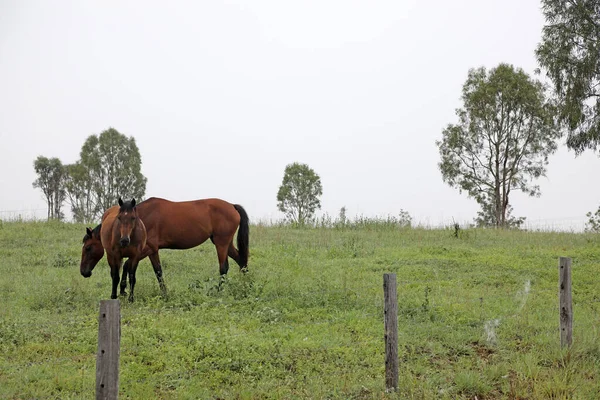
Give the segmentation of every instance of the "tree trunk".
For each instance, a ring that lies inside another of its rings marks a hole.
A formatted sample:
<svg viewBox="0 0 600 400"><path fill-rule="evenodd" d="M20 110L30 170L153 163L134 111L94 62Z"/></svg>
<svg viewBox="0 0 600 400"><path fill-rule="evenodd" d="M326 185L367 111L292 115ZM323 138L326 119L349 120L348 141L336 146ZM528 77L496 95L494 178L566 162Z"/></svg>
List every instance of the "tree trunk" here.
<svg viewBox="0 0 600 400"><path fill-rule="evenodd" d="M495 191L494 206L495 222L496 228L498 228L502 227L502 211L500 193L499 182L498 184Z"/></svg>
<svg viewBox="0 0 600 400"><path fill-rule="evenodd" d="M496 228L500 227L500 219L501 215L500 202L500 161L499 157L500 153L500 146L499 141L495 144L495 166L494 199L494 204L495 222ZM501 137L501 132L499 132L497 137Z"/></svg>
<svg viewBox="0 0 600 400"><path fill-rule="evenodd" d="M60 198L60 192L58 187L55 192L54 201L54 218L56 219L60 219L60 211L61 207Z"/></svg>
<svg viewBox="0 0 600 400"><path fill-rule="evenodd" d="M507 228L507 221L506 217L508 204L509 204L508 199L508 192L505 187L505 190L503 191L502 202L502 224L503 228Z"/></svg>

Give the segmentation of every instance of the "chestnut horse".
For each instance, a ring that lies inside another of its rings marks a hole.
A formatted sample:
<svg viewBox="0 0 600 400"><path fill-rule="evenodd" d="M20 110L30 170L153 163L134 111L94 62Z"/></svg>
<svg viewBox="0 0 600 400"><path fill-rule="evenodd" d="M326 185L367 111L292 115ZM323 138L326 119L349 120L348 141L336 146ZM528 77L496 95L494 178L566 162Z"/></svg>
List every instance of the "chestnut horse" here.
<svg viewBox="0 0 600 400"><path fill-rule="evenodd" d="M117 299L117 287L119 283L119 276L123 258L128 256L129 267L127 270L130 280L130 292L129 301L134 301L134 288L136 280L135 275L138 264L142 257L143 251L146 245L147 237L146 229L143 222L140 218L135 207L136 203L134 198L129 202L124 202L119 197L119 207L114 207L108 210L103 217L102 226L100 230L101 243L107 254L107 260L110 266L112 282L112 286L111 299ZM124 274L127 272L124 267Z"/></svg>
<svg viewBox="0 0 600 400"><path fill-rule="evenodd" d="M216 247L221 277L227 274L229 268L228 255L237 263L242 271L247 270L249 247L249 222L247 214L242 206L216 198L191 201L174 202L159 198L151 198L140 203L136 207L138 216L142 219L147 231L146 246L142 252L141 259L149 256L162 292L166 293L158 251L163 248L172 249L187 249L195 247L210 239ZM99 233L104 222L93 230L86 228L81 265L81 274L87 278L104 253ZM125 263L121 285L121 294L125 294L127 272L131 266L130 259ZM233 241L236 230L238 230L236 250Z"/></svg>

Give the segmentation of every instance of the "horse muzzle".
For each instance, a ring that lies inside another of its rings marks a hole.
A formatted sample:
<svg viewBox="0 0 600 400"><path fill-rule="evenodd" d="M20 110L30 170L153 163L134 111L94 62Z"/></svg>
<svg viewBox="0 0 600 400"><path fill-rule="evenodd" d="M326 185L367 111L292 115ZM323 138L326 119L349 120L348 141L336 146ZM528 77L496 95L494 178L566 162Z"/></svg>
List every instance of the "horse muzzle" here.
<svg viewBox="0 0 600 400"><path fill-rule="evenodd" d="M81 271L81 275L85 278L89 278L92 274L92 271Z"/></svg>
<svg viewBox="0 0 600 400"><path fill-rule="evenodd" d="M124 237L120 239L120 243L121 247L127 247L130 243L130 238L128 237Z"/></svg>

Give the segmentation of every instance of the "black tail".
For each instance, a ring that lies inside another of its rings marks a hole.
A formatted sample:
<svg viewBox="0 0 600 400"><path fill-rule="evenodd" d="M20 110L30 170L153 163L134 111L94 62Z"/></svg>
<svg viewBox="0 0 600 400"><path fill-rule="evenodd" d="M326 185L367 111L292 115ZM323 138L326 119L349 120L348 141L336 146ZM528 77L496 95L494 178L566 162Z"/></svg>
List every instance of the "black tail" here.
<svg viewBox="0 0 600 400"><path fill-rule="evenodd" d="M246 268L248 263L249 245L249 219L247 213L241 205L235 204L234 207L240 215L240 223L237 238L237 244L240 261L239 264L241 268Z"/></svg>

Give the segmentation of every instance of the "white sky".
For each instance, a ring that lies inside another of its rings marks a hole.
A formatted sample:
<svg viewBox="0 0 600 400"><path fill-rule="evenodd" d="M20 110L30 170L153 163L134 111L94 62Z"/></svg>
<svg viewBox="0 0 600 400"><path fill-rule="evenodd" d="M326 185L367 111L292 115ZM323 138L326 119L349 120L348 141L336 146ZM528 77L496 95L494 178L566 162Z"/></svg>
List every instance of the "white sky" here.
<svg viewBox="0 0 600 400"><path fill-rule="evenodd" d="M476 202L444 184L437 167L440 158L435 144L446 124L456 122L454 111L460 104L461 89L469 68L509 62L532 74L537 65L534 54L544 21L537 1L508 0L362 1L165 1L43 1L1 0L0 7L0 218L19 214L45 216L45 203L39 190L33 189L33 160L39 155L60 158L65 164L76 161L85 138L111 127L135 138L142 154L142 171L148 179L147 195L177 200L217 197L244 205L253 220L282 218L276 207L276 195L286 164L296 161L306 163L320 175L324 190L321 210L335 217L344 205L348 215L383 216L405 209L420 223L433 224L472 220L478 209ZM594 179L600 165L600 158L589 152L577 158L563 147L551 160L546 178L541 179L542 198L511 197L516 214L543 225L581 228L587 211L596 210L600 201L600 187Z"/></svg>

